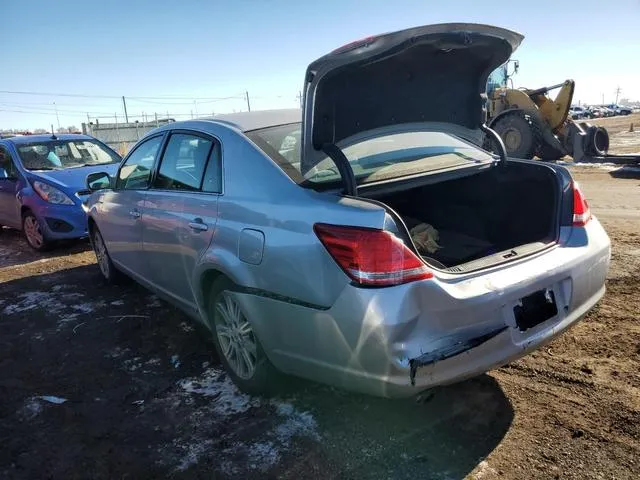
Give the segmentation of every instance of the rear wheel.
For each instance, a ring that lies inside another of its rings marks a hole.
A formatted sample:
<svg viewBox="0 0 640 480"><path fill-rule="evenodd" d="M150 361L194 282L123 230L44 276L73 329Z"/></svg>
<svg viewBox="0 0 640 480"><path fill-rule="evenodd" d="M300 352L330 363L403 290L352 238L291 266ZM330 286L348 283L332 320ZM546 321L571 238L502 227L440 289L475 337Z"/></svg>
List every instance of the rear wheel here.
<svg viewBox="0 0 640 480"><path fill-rule="evenodd" d="M520 112L512 112L498 118L491 128L497 132L503 140L508 156L516 158L527 159L533 158L540 145L541 139L540 131L528 116ZM496 147L494 145L494 152Z"/></svg>
<svg viewBox="0 0 640 480"><path fill-rule="evenodd" d="M37 251L45 251L49 248L51 244L46 238L42 229L39 221L31 211L27 211L23 214L22 225L23 233L28 244L31 248Z"/></svg>
<svg viewBox="0 0 640 480"><path fill-rule="evenodd" d="M253 325L236 300L232 289L234 285L228 279L222 278L214 283L209 296L208 313L209 327L213 334L213 339L216 350L223 366L235 384L244 392L254 394L268 394L274 390L275 383L278 379L278 373L267 358L253 329Z"/></svg>

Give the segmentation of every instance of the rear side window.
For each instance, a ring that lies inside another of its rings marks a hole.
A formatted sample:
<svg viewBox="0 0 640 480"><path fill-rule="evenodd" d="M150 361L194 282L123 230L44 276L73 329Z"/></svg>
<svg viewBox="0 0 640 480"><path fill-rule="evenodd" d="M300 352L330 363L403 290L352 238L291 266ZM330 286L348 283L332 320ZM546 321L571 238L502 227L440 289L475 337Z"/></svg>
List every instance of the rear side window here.
<svg viewBox="0 0 640 480"><path fill-rule="evenodd" d="M436 131L409 131L368 138L344 148L343 152L350 163L358 184L391 179L472 164L491 162L494 157L476 146L462 139L444 132ZM287 175L299 184L334 184L340 180L340 175L333 161L328 157L321 161L303 177L300 169L301 153L301 145L300 124L289 124L247 132L248 137L278 164Z"/></svg>
<svg viewBox="0 0 640 480"><path fill-rule="evenodd" d="M214 140L195 135L180 133L176 133L171 135L161 160L159 170L153 185L155 189L187 191L201 191L206 166L214 144Z"/></svg>
<svg viewBox="0 0 640 480"><path fill-rule="evenodd" d="M162 141L162 136L159 135L145 141L136 147L129 156L119 171L116 183L116 189L144 189L148 188L155 159Z"/></svg>

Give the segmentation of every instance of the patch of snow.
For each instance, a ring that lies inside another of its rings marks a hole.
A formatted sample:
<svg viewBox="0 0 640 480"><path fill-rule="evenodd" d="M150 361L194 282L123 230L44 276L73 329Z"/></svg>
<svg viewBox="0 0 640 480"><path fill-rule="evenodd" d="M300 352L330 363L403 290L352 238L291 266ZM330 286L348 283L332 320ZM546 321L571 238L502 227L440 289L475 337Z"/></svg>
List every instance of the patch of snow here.
<svg viewBox="0 0 640 480"><path fill-rule="evenodd" d="M115 300L110 303L110 305L115 306L121 306L125 304L126 303L122 300Z"/></svg>
<svg viewBox="0 0 640 480"><path fill-rule="evenodd" d="M304 437L320 441L316 420L310 412L298 410L292 402L275 400L267 401L252 397L239 391L227 374L216 368L207 368L200 376L178 380L178 390L154 401L164 403L167 408L182 408L191 402L192 410L184 419L182 433L178 433L172 442L161 448L162 463L181 472L207 458L213 458L220 453L219 440L211 441L210 432L218 430L220 426L234 421L237 416L257 407L262 409L252 421L253 415L245 417L247 422L257 422L258 432L248 441L233 430L223 434L226 447L222 452L224 459L220 466L223 474L245 477L255 476L258 472L265 473L274 467L286 453L296 449L295 437ZM211 400L205 403L192 401L194 396L200 396Z"/></svg>
<svg viewBox="0 0 640 480"><path fill-rule="evenodd" d="M270 441L265 442L258 442L254 443L249 447L248 458L250 468L266 471L277 463L280 458L279 448Z"/></svg>
<svg viewBox="0 0 640 480"><path fill-rule="evenodd" d="M31 419L35 417L40 414L43 408L41 402L36 398L29 398L25 403L21 410L22 416L28 419Z"/></svg>
<svg viewBox="0 0 640 480"><path fill-rule="evenodd" d="M61 290L67 287L74 288L66 285L55 285L51 292L37 291L20 293L14 301L3 308L2 313L6 315L18 314L36 309L41 309L50 314L59 316L58 322L58 330L66 324L77 319L80 314L87 314L102 306L104 302L95 302L91 303L78 301L85 298L85 294L74 292L62 293Z"/></svg>
<svg viewBox="0 0 640 480"><path fill-rule="evenodd" d="M57 292L64 289L70 289L74 288L73 286L65 284L59 284L54 286L50 289L54 292Z"/></svg>
<svg viewBox="0 0 640 480"><path fill-rule="evenodd" d="M213 443L211 440L203 440L205 441L186 445L180 445L178 441L174 441L175 446L181 447L186 450L186 451L176 468L177 471L183 471L189 468L189 467L198 463L199 459Z"/></svg>
<svg viewBox="0 0 640 480"><path fill-rule="evenodd" d="M96 304L86 303L81 303L83 304L71 305L71 308L78 311L82 313L89 313L93 312L96 307L100 306Z"/></svg>
<svg viewBox="0 0 640 480"><path fill-rule="evenodd" d="M618 171L637 173L640 172L640 167L629 165L622 165L609 162L578 162L558 161L557 164L568 167L591 168L599 169L604 170L609 172ZM629 154L632 155L640 155L640 153L635 154Z"/></svg>
<svg viewBox="0 0 640 480"><path fill-rule="evenodd" d="M319 441L320 437L317 431L317 424L314 418L310 412L299 412L291 403L282 403L277 406L276 411L279 416L284 417L284 421L276 427L274 433L280 444L285 447L289 447L292 439L297 436L305 436L313 439Z"/></svg>
<svg viewBox="0 0 640 480"><path fill-rule="evenodd" d="M156 366L161 364L161 359L157 358L153 358L149 360L145 363L145 364L149 366Z"/></svg>
<svg viewBox="0 0 640 480"><path fill-rule="evenodd" d="M172 355L171 360L171 362L174 368L177 369L180 367L181 363L178 355Z"/></svg>
<svg viewBox="0 0 640 480"><path fill-rule="evenodd" d="M129 352L131 350L128 348L123 348L116 346L116 347L108 352L105 356L108 357L113 358L117 358L121 357Z"/></svg>
<svg viewBox="0 0 640 480"><path fill-rule="evenodd" d="M134 372L138 370L142 367L142 358L140 357L135 357L133 358L124 360L123 364L124 364L126 370L130 372Z"/></svg>
<svg viewBox="0 0 640 480"><path fill-rule="evenodd" d="M49 403L58 404L66 403L67 399L55 396L54 396L44 395L46 396L41 396L35 397L41 399Z"/></svg>
<svg viewBox="0 0 640 480"><path fill-rule="evenodd" d="M225 416L247 412L250 408L260 405L259 400L251 398L250 396L239 391L228 376L219 370L212 368L205 371L200 377L184 379L177 383L186 393L194 393L209 397L216 397L212 406L214 412L220 415Z"/></svg>
<svg viewBox="0 0 640 480"><path fill-rule="evenodd" d="M43 341L45 337L44 336L41 332L36 332L31 338L34 340Z"/></svg>

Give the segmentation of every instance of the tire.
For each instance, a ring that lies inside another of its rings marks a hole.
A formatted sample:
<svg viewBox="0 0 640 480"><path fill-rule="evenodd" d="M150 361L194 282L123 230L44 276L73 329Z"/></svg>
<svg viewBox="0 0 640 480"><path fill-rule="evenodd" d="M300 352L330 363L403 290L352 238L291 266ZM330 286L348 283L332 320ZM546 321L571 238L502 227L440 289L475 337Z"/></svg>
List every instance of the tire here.
<svg viewBox="0 0 640 480"><path fill-rule="evenodd" d="M216 351L225 370L237 387L242 391L249 394L268 395L275 393L280 376L267 357L254 331L251 323L235 299L233 293L233 283L224 276L215 282L211 289L207 306L208 326L212 333L213 341Z"/></svg>
<svg viewBox="0 0 640 480"><path fill-rule="evenodd" d="M90 241L95 254L98 267L106 283L111 284L117 283L120 278L121 274L115 267L111 259L103 238L97 226L93 225L90 229Z"/></svg>
<svg viewBox="0 0 640 480"><path fill-rule="evenodd" d="M539 128L533 123L530 117L520 112L512 112L498 118L491 128L497 132L503 140L509 157L525 159L532 159L539 148L541 141L541 136Z"/></svg>
<svg viewBox="0 0 640 480"><path fill-rule="evenodd" d="M538 156L541 160L546 161L553 161L558 160L565 156L564 152L544 142L540 146L539 150L536 156Z"/></svg>
<svg viewBox="0 0 640 480"><path fill-rule="evenodd" d="M44 234L39 221L35 215L30 211L24 211L22 218L22 231L29 246L34 250L40 252L46 251L51 248L51 243Z"/></svg>

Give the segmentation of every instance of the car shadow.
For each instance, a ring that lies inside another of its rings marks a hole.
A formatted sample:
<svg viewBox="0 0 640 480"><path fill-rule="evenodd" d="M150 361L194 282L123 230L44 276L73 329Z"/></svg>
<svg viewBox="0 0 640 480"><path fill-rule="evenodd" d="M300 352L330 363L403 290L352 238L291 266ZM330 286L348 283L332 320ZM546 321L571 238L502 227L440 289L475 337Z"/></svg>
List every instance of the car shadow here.
<svg viewBox="0 0 640 480"><path fill-rule="evenodd" d="M12 229L1 227L2 231L0 233L0 268L21 265L35 261L45 259L60 257L83 252L90 250L90 242L86 239L58 241L52 246L51 250L44 252L38 252L29 247L21 231Z"/></svg>
<svg viewBox="0 0 640 480"><path fill-rule="evenodd" d="M614 170L608 173L614 178L629 179L640 179L640 164L637 166L624 166L618 169Z"/></svg>
<svg viewBox="0 0 640 480"><path fill-rule="evenodd" d="M11 465L27 479L51 475L57 478L83 478L82 465L89 465L99 455L103 460L91 478L129 477L134 478L166 478L168 471L153 453L177 442L197 446L204 437L210 446L193 468L180 474L173 472L172 478L211 478L229 444L270 441L289 430L306 431L308 411L316 434L283 444L278 463L268 472L280 478L395 478L464 478L500 444L513 421L514 411L497 381L487 374L455 385L436 388L410 399L385 399L361 395L291 378L279 398L259 401L259 406L242 415L219 418L210 425L203 421L216 413L210 407L220 401L247 400L234 389L222 389L222 397L191 397L180 400L178 383L186 378L203 379L212 368L220 370L206 331L194 325L187 317L132 281L119 285L105 285L95 264L11 280L0 284L0 416L7 428L1 434L0 465ZM289 403L302 414L278 424L283 418L273 414L273 401ZM37 400L37 395L56 395L70 400L62 405L52 406ZM202 436L190 441L193 430L203 429ZM237 468L246 468L247 459L237 461Z"/></svg>
<svg viewBox="0 0 640 480"><path fill-rule="evenodd" d="M435 388L410 399L384 399L350 393L310 383L296 395L296 406L312 411L326 441L321 443L319 455L327 467L327 478L392 478L397 479L436 478L464 478L478 466L501 442L513 421L514 410L497 381L488 374L449 386ZM281 474L286 478L297 478L305 471L300 469L300 464L294 464Z"/></svg>

